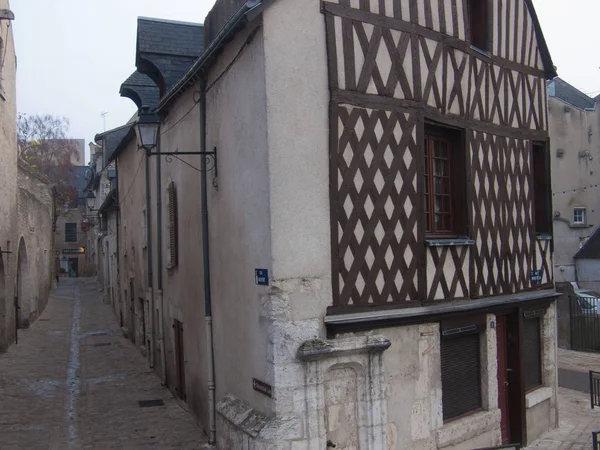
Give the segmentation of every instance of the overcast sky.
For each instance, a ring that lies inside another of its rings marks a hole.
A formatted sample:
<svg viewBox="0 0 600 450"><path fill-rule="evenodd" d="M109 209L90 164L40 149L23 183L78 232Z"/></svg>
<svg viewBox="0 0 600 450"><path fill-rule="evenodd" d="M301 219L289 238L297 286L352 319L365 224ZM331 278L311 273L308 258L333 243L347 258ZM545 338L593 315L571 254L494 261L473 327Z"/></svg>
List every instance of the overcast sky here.
<svg viewBox="0 0 600 450"><path fill-rule="evenodd" d="M143 16L197 22L202 22L215 0L11 0L11 8L17 17L13 23L18 61L17 88L18 111L33 114L49 113L68 117L71 124L69 135L74 138L85 138L88 143L95 134L104 130L102 113L106 112L106 130L124 124L135 111L134 102L118 95L119 86L135 69L136 17ZM600 2L596 0L533 0L555 64L561 77L584 92L594 96L600 93L600 40L595 23L600 13Z"/></svg>

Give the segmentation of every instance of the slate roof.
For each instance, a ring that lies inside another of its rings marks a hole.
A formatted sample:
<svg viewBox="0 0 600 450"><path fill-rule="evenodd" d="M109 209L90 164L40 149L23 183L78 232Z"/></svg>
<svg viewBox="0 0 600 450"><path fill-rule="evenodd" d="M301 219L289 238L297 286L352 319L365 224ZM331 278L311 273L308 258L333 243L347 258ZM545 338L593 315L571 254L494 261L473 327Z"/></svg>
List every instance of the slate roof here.
<svg viewBox="0 0 600 450"><path fill-rule="evenodd" d="M549 92L549 96L558 98L580 109L595 109L596 104L596 100L588 96L562 79L557 77L549 83L548 92Z"/></svg>
<svg viewBox="0 0 600 450"><path fill-rule="evenodd" d="M144 106L148 106L151 110L155 107L160 99L159 90L157 86L150 77L136 70L120 87L120 96L131 99L137 106L139 110Z"/></svg>
<svg viewBox="0 0 600 450"><path fill-rule="evenodd" d="M101 133L97 134L95 137L95 141L103 141L103 149L104 167L111 159L112 154L120 143L125 137L133 126L134 125L129 124Z"/></svg>
<svg viewBox="0 0 600 450"><path fill-rule="evenodd" d="M577 253L574 255L574 259L600 259L600 226L594 232L587 240Z"/></svg>
<svg viewBox="0 0 600 450"><path fill-rule="evenodd" d="M204 47L204 28L202 24L195 23L174 21L162 19L138 17L137 44L137 48L138 52L158 53L163 54L195 57L199 57Z"/></svg>
<svg viewBox="0 0 600 450"><path fill-rule="evenodd" d="M204 48L204 27L200 24L159 19L139 17L138 22L136 53L136 66L138 71L149 76L163 93L170 89L189 69L203 52Z"/></svg>

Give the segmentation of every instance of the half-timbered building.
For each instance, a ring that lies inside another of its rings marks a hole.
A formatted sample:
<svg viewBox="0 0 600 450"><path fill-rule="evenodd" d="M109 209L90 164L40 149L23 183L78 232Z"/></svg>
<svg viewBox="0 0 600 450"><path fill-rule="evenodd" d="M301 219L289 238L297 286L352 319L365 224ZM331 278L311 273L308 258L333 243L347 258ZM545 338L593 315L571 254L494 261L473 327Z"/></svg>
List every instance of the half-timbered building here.
<svg viewBox="0 0 600 450"><path fill-rule="evenodd" d="M148 333L150 352L166 367L176 360L177 371L163 371L166 385L175 385L219 449L471 449L511 442L526 444L557 424L555 324L549 158L545 80L556 76L531 0L279 0L264 2L218 0L204 23L204 51L188 70L166 81L138 63L160 89L156 111L161 119L155 164L168 152L170 163L152 179L153 226L148 228L148 284L154 284L159 299L149 315L158 323ZM176 235L177 260L160 236L162 232ZM131 184L120 176L119 185Z"/></svg>

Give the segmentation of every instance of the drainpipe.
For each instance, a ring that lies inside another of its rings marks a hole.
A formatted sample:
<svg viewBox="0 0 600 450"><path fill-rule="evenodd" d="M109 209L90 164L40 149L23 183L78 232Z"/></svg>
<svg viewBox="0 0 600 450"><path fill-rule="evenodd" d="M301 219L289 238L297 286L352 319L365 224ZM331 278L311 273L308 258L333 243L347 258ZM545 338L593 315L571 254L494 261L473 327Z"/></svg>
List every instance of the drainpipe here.
<svg viewBox="0 0 600 450"><path fill-rule="evenodd" d="M118 159L115 159L115 187L116 219L116 248L117 252L116 265L116 292L118 297L120 298L120 254L121 256L120 247L120 211L119 194L118 171ZM113 307L115 299L112 297Z"/></svg>
<svg viewBox="0 0 600 450"><path fill-rule="evenodd" d="M162 383L166 385L166 358L164 344L164 318L163 301L162 254L162 189L161 160L161 156L157 155L155 160L156 162L156 204L157 210L156 214L157 252L157 293L159 304L159 338L161 353L161 369ZM160 133L157 137L157 151L160 152Z"/></svg>
<svg viewBox="0 0 600 450"><path fill-rule="evenodd" d="M147 264L147 271L148 299L150 304L151 320L151 343L152 347L150 350L150 367L155 368L156 332L156 320L155 305L153 291L153 270L152 258L153 254L152 249L152 234L151 207L150 174L150 163L149 152L146 151L145 155L146 187L146 228Z"/></svg>
<svg viewBox="0 0 600 450"><path fill-rule="evenodd" d="M209 444L214 444L216 440L216 416L214 355L213 336L212 307L210 283L210 273L208 220L207 175L206 171L207 167L206 157L201 156L201 221L203 264L204 296L205 302L206 341L208 365L207 369L208 389L209 413ZM205 75L201 78L200 85L200 96L200 152L206 152L206 79Z"/></svg>

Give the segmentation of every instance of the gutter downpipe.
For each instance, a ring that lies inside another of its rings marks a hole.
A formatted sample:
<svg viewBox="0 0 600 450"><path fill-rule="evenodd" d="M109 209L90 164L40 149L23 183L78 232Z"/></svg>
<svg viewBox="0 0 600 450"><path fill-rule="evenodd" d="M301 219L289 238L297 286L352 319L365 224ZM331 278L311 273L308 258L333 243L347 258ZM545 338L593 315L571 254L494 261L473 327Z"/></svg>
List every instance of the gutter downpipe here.
<svg viewBox="0 0 600 450"><path fill-rule="evenodd" d="M164 345L163 294L162 259L162 190L161 155L156 155L156 174L157 178L156 185L156 205L157 209L156 214L156 218L157 248L156 252L157 256L157 290L156 295L158 296L159 308L159 338L161 353L161 376L163 385L166 385L166 358ZM160 144L160 133L157 137L157 151L160 152L161 142Z"/></svg>
<svg viewBox="0 0 600 450"><path fill-rule="evenodd" d="M207 374L208 386L209 420L209 444L213 445L216 441L216 412L215 389L215 369L213 335L212 309L212 305L210 281L210 274L208 216L207 172L206 174L207 164L206 157L201 155L201 221L203 264L204 298L205 302L205 324L208 367ZM200 109L199 113L200 121L200 151L203 152L207 151L206 146L206 74L203 74L200 80Z"/></svg>
<svg viewBox="0 0 600 450"><path fill-rule="evenodd" d="M148 289L147 296L150 304L151 320L151 343L152 347L150 353L150 367L155 369L156 337L156 315L153 291L153 269L152 234L151 205L150 176L150 165L149 152L145 151L146 191L146 235L147 257L147 281Z"/></svg>
<svg viewBox="0 0 600 450"><path fill-rule="evenodd" d="M120 285L121 287L120 278L120 260L121 256L120 247L120 204L118 176L118 157L115 161L115 192L116 214L116 249L117 253L116 264L116 279L115 281L117 285L116 293L119 300L119 304L121 304L120 299ZM114 306L115 298L113 298L113 308Z"/></svg>

